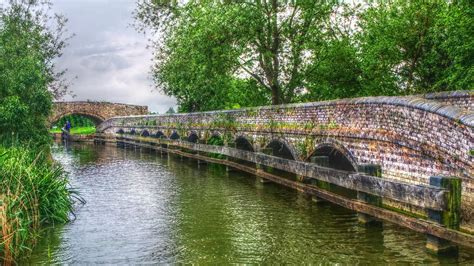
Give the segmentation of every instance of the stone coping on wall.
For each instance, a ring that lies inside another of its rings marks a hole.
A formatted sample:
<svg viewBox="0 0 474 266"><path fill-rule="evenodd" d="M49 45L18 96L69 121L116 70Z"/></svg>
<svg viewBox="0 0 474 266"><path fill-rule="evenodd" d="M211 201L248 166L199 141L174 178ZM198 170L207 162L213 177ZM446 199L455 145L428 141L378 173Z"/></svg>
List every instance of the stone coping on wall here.
<svg viewBox="0 0 474 266"><path fill-rule="evenodd" d="M139 105L123 103L118 103L103 101L56 101L52 103L55 104L103 104L119 106L137 107L144 108L148 108L148 106L143 105Z"/></svg>
<svg viewBox="0 0 474 266"><path fill-rule="evenodd" d="M416 109L436 114L472 128L474 127L474 112L464 110L464 109L425 99L418 96L380 96L378 97L372 97L352 98L317 102L299 103L281 105L269 106L253 107L229 110L209 111L204 112L186 113L170 114L148 115L120 116L111 118L112 119L141 118L160 118L196 115L207 115L233 113L264 110L273 110L297 108L309 108L344 105L381 105L379 104L406 107ZM471 92L449 92L452 94L472 93Z"/></svg>
<svg viewBox="0 0 474 266"><path fill-rule="evenodd" d="M439 92L429 93L421 95L423 97L427 99L435 99L454 98L463 98L474 97L474 90L461 90L457 91L449 91Z"/></svg>

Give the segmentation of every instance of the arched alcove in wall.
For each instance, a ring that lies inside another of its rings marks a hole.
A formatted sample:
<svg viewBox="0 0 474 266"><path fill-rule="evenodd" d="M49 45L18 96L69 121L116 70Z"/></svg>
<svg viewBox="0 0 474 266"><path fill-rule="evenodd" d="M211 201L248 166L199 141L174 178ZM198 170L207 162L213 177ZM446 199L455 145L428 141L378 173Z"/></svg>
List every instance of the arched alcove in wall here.
<svg viewBox="0 0 474 266"><path fill-rule="evenodd" d="M188 137L188 141L193 143L197 143L199 139L199 137L195 132L191 132Z"/></svg>
<svg viewBox="0 0 474 266"><path fill-rule="evenodd" d="M176 140L180 139L180 136L175 130L170 136L169 138L172 140Z"/></svg>
<svg viewBox="0 0 474 266"><path fill-rule="evenodd" d="M327 142L329 143L324 143L317 145L314 151L309 158L313 156L322 157L326 157L327 164L323 166L327 167L340 170L356 172L357 168L355 160L348 150L343 146L339 144L335 143L331 143Z"/></svg>
<svg viewBox="0 0 474 266"><path fill-rule="evenodd" d="M154 135L153 133L153 137L156 138L164 138L166 137L164 133L161 131L157 131Z"/></svg>
<svg viewBox="0 0 474 266"><path fill-rule="evenodd" d="M291 146L284 141L279 139L272 139L265 147L264 152L270 155L282 158L289 160L296 160L296 156ZM266 171L291 180L297 180L297 175L293 173L288 172L281 170L268 167L265 167Z"/></svg>
<svg viewBox="0 0 474 266"><path fill-rule="evenodd" d="M246 151L253 152L255 151L252 144L251 143L247 138L243 136L240 136L235 139L235 148L238 149ZM247 161L238 159L234 159L236 163L237 162L251 167L256 167L256 164L252 162Z"/></svg>
<svg viewBox="0 0 474 266"><path fill-rule="evenodd" d="M357 172L357 166L356 161L348 149L347 149L341 144L334 140L333 141L321 143L316 146L314 152L308 157L308 161L315 163L321 166L338 170L353 172ZM312 180L311 183L337 194L342 195L346 197L353 198L357 197L356 191L351 190L332 184L330 185L326 183L314 180Z"/></svg>

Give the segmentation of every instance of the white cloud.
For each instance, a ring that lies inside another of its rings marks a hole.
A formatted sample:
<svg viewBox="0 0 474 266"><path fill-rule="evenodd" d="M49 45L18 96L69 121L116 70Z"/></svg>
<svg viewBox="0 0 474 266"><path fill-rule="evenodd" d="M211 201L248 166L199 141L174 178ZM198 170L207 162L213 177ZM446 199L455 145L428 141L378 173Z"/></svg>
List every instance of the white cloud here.
<svg viewBox="0 0 474 266"><path fill-rule="evenodd" d="M76 96L73 100L95 100L128 103L133 104L148 105L151 111L165 112L171 106L176 106L176 101L172 98L168 97L153 89L153 84L149 78L149 73L152 55L152 51L146 49L147 43L147 38L141 34L137 33L130 25L133 21L131 13L135 4L134 0L127 1L123 0L54 0L54 11L63 14L69 18L68 27L71 33L76 34L57 63L58 67L68 69L67 75L73 82L71 88ZM72 100L71 96L66 96L64 100Z"/></svg>

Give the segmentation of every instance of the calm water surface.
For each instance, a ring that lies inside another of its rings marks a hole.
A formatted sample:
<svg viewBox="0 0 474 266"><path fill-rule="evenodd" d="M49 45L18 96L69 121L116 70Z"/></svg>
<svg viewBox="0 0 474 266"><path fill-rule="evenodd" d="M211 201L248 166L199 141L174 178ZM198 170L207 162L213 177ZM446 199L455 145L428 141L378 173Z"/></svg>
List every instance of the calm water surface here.
<svg viewBox="0 0 474 266"><path fill-rule="evenodd" d="M69 171L72 186L78 189L87 203L76 207L76 220L66 225L46 229L32 256L24 263L97 264L197 263L207 264L236 263L342 263L346 264L415 263L449 263L474 264L474 250L461 249L459 257L455 258L432 256L424 251L425 236L385 222L382 227L366 227L358 225L356 213L331 204L315 204L297 192L272 184L259 184L254 177L241 173L226 173L222 167L211 165L197 167L196 161L170 156L160 157L160 153L87 144L75 144L69 147L54 146L54 156Z"/></svg>

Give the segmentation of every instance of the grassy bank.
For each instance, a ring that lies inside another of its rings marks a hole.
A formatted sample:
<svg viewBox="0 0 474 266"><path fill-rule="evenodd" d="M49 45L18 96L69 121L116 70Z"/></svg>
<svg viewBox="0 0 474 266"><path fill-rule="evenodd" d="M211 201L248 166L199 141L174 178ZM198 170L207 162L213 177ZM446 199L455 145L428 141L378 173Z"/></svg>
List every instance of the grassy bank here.
<svg viewBox="0 0 474 266"><path fill-rule="evenodd" d="M66 223L72 208L71 191L68 185L68 179L61 166L53 162L48 152L33 152L27 147L4 148L0 145L0 255L7 265L20 256L26 255L34 245L40 228L41 224Z"/></svg>
<svg viewBox="0 0 474 266"><path fill-rule="evenodd" d="M70 134L75 135L86 135L93 134L96 132L96 128L92 126L90 127L77 127L71 128L70 133ZM61 133L61 129L60 128L50 129L50 133Z"/></svg>

